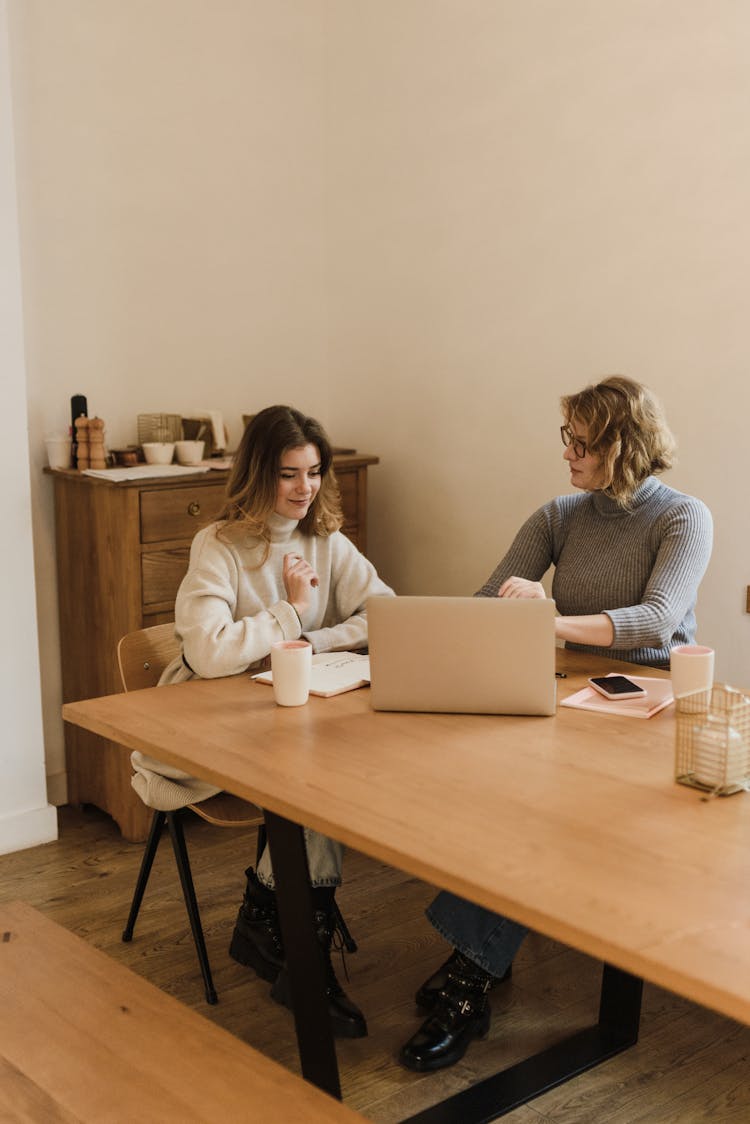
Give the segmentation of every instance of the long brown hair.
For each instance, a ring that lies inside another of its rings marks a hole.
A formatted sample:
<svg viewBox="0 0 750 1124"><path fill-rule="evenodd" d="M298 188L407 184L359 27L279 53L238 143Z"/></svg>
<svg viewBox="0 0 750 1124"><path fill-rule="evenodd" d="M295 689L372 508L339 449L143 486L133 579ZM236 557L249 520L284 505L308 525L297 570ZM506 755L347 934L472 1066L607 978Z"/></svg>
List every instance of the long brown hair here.
<svg viewBox="0 0 750 1124"><path fill-rule="evenodd" d="M660 403L647 387L624 376L610 376L578 393L561 398L562 411L567 425L575 420L587 428L587 450L601 457L604 474L603 490L627 510L634 492L649 475L672 468L676 443L668 426Z"/></svg>
<svg viewBox="0 0 750 1124"><path fill-rule="evenodd" d="M327 536L339 529L343 521L339 491L332 465L332 452L329 440L321 424L316 420L289 406L275 405L266 408L253 417L246 427L235 456L227 483L224 508L217 518L224 521L219 535L241 530L269 542L268 517L275 509L281 460L285 451L310 445L317 447L320 457L321 486L306 515L300 522L299 529L303 534Z"/></svg>

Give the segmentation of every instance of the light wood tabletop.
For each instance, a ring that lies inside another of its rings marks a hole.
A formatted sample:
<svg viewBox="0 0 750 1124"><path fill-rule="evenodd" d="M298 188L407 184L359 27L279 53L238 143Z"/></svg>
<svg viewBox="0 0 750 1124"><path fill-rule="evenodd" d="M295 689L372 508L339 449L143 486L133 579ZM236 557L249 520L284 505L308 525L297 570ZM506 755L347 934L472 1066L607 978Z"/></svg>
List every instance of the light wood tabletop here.
<svg viewBox="0 0 750 1124"><path fill-rule="evenodd" d="M704 802L697 791L674 782L675 719L672 707L647 720L561 708L548 718L375 713L366 689L288 709L275 706L271 689L242 675L65 704L63 718L133 749L139 749L415 875L507 915L554 938L741 1021L750 1023L750 896L747 891L750 856L750 797L744 794ZM634 667L559 650L559 700L581 688L587 675Z"/></svg>

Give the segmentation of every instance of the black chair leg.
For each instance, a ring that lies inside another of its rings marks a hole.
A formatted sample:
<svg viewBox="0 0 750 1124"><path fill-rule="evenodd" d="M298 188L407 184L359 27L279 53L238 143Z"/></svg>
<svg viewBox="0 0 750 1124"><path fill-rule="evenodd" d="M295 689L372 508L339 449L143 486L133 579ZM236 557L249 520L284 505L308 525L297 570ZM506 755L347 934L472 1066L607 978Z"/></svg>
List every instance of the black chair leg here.
<svg viewBox="0 0 750 1124"><path fill-rule="evenodd" d="M153 815L138 877L126 926L122 934L122 940L127 943L132 940L133 932L158 846L160 841L163 827L166 820L166 812L156 810Z"/></svg>
<svg viewBox="0 0 750 1124"><path fill-rule="evenodd" d="M179 811L165 813L169 830L186 906L204 983L206 999L209 1004L217 1004L217 995L213 984L193 882L180 813Z"/></svg>
<svg viewBox="0 0 750 1124"><path fill-rule="evenodd" d="M358 947L350 932L341 912L339 906L334 897L333 908L333 921L340 934L345 950L350 953L356 952ZM266 845L267 839L267 833L265 823L261 823L258 827L256 853L256 871Z"/></svg>

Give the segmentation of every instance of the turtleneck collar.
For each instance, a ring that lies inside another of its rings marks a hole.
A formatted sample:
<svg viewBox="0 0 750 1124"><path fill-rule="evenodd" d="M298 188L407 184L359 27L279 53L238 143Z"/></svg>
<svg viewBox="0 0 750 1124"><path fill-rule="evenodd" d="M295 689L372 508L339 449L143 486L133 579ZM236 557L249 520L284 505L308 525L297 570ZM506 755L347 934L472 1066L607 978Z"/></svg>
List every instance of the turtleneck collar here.
<svg viewBox="0 0 750 1124"><path fill-rule="evenodd" d="M282 542L289 539L298 527L299 521L282 516L273 511L267 518L266 522L269 532L271 542Z"/></svg>
<svg viewBox="0 0 750 1124"><path fill-rule="evenodd" d="M626 515L633 512L652 497L660 485L655 476L649 476L633 493L629 507L626 509L621 506L611 497L600 491L591 494L594 507L598 514L605 515Z"/></svg>

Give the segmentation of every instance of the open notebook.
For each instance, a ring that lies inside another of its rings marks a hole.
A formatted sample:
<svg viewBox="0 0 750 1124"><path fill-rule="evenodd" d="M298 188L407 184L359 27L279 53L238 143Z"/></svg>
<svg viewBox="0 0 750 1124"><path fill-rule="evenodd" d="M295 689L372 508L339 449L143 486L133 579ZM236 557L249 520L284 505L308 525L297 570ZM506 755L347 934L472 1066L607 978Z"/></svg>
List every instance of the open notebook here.
<svg viewBox="0 0 750 1124"><path fill-rule="evenodd" d="M370 666L368 656L357 652L340 652L313 654L312 659L310 693L318 696L329 697L367 685L370 681ZM251 677L262 683L272 683L272 671L264 671Z"/></svg>

